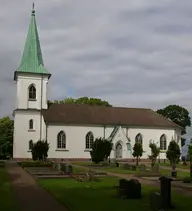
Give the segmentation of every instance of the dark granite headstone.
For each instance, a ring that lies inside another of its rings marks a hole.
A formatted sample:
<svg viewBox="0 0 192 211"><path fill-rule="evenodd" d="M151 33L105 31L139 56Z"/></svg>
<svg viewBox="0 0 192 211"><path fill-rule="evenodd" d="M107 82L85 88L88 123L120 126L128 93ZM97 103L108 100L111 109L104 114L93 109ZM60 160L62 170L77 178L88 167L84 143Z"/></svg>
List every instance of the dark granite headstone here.
<svg viewBox="0 0 192 211"><path fill-rule="evenodd" d="M122 179L120 180L119 181L119 196L124 198L128 198L137 199L141 198L141 185L138 180L132 179L130 180Z"/></svg>
<svg viewBox="0 0 192 211"><path fill-rule="evenodd" d="M171 173L171 177L176 178L177 176L177 171L176 170L172 170Z"/></svg>
<svg viewBox="0 0 192 211"><path fill-rule="evenodd" d="M61 166L61 171L62 171L66 174L68 171L68 167L66 163L62 163Z"/></svg>
<svg viewBox="0 0 192 211"><path fill-rule="evenodd" d="M72 165L69 165L68 168L68 174L69 174L73 173L73 169Z"/></svg>
<svg viewBox="0 0 192 211"><path fill-rule="evenodd" d="M159 179L161 183L160 187L161 193L160 191L162 203L162 208L170 208L172 207L171 202L171 183L172 179L169 177L163 176L159 178Z"/></svg>
<svg viewBox="0 0 192 211"><path fill-rule="evenodd" d="M161 201L161 197L160 193L154 192L150 194L150 207L152 211L158 211L162 209Z"/></svg>
<svg viewBox="0 0 192 211"><path fill-rule="evenodd" d="M130 185L129 183L131 191L130 192L130 198L138 199L141 198L141 184L138 180L134 179L132 179L128 182L130 182Z"/></svg>
<svg viewBox="0 0 192 211"><path fill-rule="evenodd" d="M56 168L59 172L61 169L61 164L59 163L56 164Z"/></svg>
<svg viewBox="0 0 192 211"><path fill-rule="evenodd" d="M140 167L140 169L139 169L141 172L145 172L146 170L146 166L143 164L141 164Z"/></svg>

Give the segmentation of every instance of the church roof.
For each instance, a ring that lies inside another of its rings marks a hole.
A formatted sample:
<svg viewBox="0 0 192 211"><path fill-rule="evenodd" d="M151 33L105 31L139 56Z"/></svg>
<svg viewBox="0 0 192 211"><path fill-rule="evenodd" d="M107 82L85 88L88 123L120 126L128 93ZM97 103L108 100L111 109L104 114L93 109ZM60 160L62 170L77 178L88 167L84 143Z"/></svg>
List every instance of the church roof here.
<svg viewBox="0 0 192 211"><path fill-rule="evenodd" d="M78 124L101 125L125 125L129 126L158 127L166 127L170 128L181 127L166 118L162 116L150 109L140 108L135 108L113 107L109 107L89 105L65 104L52 104L47 110L43 110L44 121L48 124L75 124L80 125Z"/></svg>
<svg viewBox="0 0 192 211"><path fill-rule="evenodd" d="M35 16L34 3L32 12L31 17L29 28L26 41L22 58L19 68L15 71L15 75L17 74L17 72L37 74L46 74L50 76L51 75L48 71L44 66L43 58L40 44L38 32L36 23ZM16 76L14 76L14 80L15 78Z"/></svg>

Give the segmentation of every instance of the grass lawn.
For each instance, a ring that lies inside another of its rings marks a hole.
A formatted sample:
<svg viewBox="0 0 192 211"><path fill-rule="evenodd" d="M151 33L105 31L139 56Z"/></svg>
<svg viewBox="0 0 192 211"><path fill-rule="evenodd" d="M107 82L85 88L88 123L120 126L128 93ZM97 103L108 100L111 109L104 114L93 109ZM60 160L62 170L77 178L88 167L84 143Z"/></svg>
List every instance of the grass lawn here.
<svg viewBox="0 0 192 211"><path fill-rule="evenodd" d="M111 177L107 177L102 179L98 182L77 182L72 179L54 179L44 180L42 179L38 180L39 185L52 194L60 203L64 204L69 211L104 211L108 210L113 211L119 210L117 211L131 210L135 209L145 211L149 211L149 195L151 191L155 191L160 189L151 188L153 187L142 186L142 199L135 200L131 199L124 200L117 197L117 189L114 188L114 185L118 185L118 179ZM173 204L176 206L175 211L183 210L187 211L191 210L191 198L185 196L173 194L172 197Z"/></svg>
<svg viewBox="0 0 192 211"><path fill-rule="evenodd" d="M12 194L12 192L11 185L9 180L9 176L4 167L0 167L0 210L5 211L14 211L18 210Z"/></svg>
<svg viewBox="0 0 192 211"><path fill-rule="evenodd" d="M80 167L82 166L76 167L77 166L74 167L73 165L73 173L80 173L87 172L87 169L85 168Z"/></svg>
<svg viewBox="0 0 192 211"><path fill-rule="evenodd" d="M180 179L187 177L191 176L190 175L190 172L186 172L178 171L178 169L176 169L177 173L177 178L182 178ZM163 169L160 169L160 171L163 175L168 176L172 175L171 174L171 169L169 170L165 169L167 170Z"/></svg>
<svg viewBox="0 0 192 211"><path fill-rule="evenodd" d="M123 168L121 164L120 163L120 167L103 167L99 168L100 164L95 164L91 162L73 162L73 164L78 165L81 170L76 172L83 172L87 171L87 170L80 167L81 166L87 166L91 164L93 166L97 166L97 168L91 168L94 169L96 171L102 170L101 171L116 173L119 174L133 174L137 175L142 174L144 173L137 170L137 171L128 170ZM190 175L190 172L183 172L178 170L178 168L180 168L182 167L186 169L190 167L188 166L182 166L182 164L177 164L176 170L177 170L177 178L180 179L191 176ZM163 166L170 167L170 170L166 169L160 169L160 172L161 174L166 176L170 176L171 172L171 165L168 163L161 163L160 166Z"/></svg>
<svg viewBox="0 0 192 211"><path fill-rule="evenodd" d="M186 166L182 165L182 163L178 163L180 164L176 164L176 168L189 169L190 169L190 165L189 164ZM170 167L171 169L171 167L170 163L159 163L160 166Z"/></svg>

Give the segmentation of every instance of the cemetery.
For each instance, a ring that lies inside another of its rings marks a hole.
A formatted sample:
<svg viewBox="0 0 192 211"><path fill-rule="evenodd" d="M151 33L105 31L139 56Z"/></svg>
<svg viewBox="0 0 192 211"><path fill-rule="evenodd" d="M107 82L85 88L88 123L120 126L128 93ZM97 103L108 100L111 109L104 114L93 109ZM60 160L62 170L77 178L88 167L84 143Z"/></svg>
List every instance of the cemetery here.
<svg viewBox="0 0 192 211"><path fill-rule="evenodd" d="M152 168L144 164L142 164L137 167L135 165L127 163L117 165L113 162L109 167L105 164L101 165L97 165L90 163L78 165L75 162L69 163L61 162L54 162L50 165L46 164L43 166L38 167L38 165L31 167L27 167L27 163L23 168L37 179L37 183L42 187L53 195L58 201L62 203L70 210L91 210L101 210L110 209L113 211L115 206L118 206L120 210L126 209L127 206L144 210L153 210L151 211L166 210L172 208L175 210L188 209L188 203L183 203L182 198L187 202L189 199L185 196L181 196L172 191L171 188L175 179L167 176L163 176L158 165L156 165ZM107 170L116 168L126 170L129 172L130 178L127 179L121 179L113 176L107 175ZM156 187L143 185L139 182L139 178L158 181L158 185ZM34 165L29 163L29 166ZM131 178L132 174L134 178ZM107 201L111 200L110 203ZM135 178L136 175L138 179Z"/></svg>

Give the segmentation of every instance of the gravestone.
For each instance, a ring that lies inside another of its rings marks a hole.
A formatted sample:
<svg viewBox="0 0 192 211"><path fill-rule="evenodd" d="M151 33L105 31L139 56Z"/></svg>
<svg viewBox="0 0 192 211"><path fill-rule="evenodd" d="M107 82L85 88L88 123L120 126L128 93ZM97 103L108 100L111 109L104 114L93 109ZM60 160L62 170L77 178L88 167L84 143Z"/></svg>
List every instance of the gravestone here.
<svg viewBox="0 0 192 211"><path fill-rule="evenodd" d="M167 207L168 209L172 207L171 202L171 183L172 179L169 177L163 176L159 178L159 179L161 183L160 187L161 193L160 191L162 206L162 208L166 209Z"/></svg>
<svg viewBox="0 0 192 211"><path fill-rule="evenodd" d="M138 180L132 179L130 180L123 179L119 180L119 196L122 198L137 199L141 198L141 185Z"/></svg>
<svg viewBox="0 0 192 211"><path fill-rule="evenodd" d="M176 170L172 170L171 173L171 177L176 178L177 176L177 171Z"/></svg>
<svg viewBox="0 0 192 211"><path fill-rule="evenodd" d="M161 201L161 197L160 193L154 192L150 194L150 206L151 210L156 211L162 210L160 209L162 208Z"/></svg>
<svg viewBox="0 0 192 211"><path fill-rule="evenodd" d="M73 169L72 165L69 165L68 168L68 174L72 174L73 173Z"/></svg>
<svg viewBox="0 0 192 211"><path fill-rule="evenodd" d="M131 188L130 195L131 195L130 198L138 199L141 198L141 184L138 180L134 179L132 179L128 182L130 182L130 190Z"/></svg>
<svg viewBox="0 0 192 211"><path fill-rule="evenodd" d="M56 164L56 168L59 172L61 169L61 164L59 163Z"/></svg>
<svg viewBox="0 0 192 211"><path fill-rule="evenodd" d="M146 166L143 164L140 165L140 170L141 172L145 172L146 170Z"/></svg>
<svg viewBox="0 0 192 211"><path fill-rule="evenodd" d="M62 163L61 166L61 171L62 171L66 174L68 171L68 167L66 163Z"/></svg>
<svg viewBox="0 0 192 211"><path fill-rule="evenodd" d="M153 173L159 173L159 165L154 165L151 170L152 170Z"/></svg>

